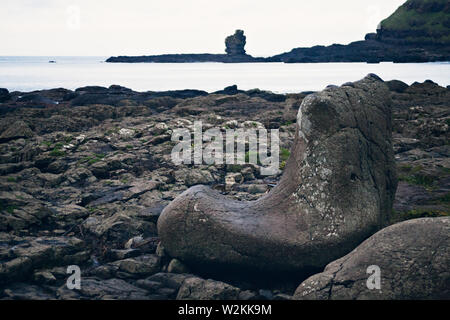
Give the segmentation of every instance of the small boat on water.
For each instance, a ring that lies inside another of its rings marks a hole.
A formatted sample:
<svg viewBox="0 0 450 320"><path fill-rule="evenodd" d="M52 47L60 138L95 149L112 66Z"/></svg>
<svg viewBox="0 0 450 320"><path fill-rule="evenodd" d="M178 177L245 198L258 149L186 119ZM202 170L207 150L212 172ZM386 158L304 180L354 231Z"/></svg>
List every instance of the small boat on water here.
<svg viewBox="0 0 450 320"><path fill-rule="evenodd" d="M50 60L49 63L56 63L56 61L52 60Z"/></svg>

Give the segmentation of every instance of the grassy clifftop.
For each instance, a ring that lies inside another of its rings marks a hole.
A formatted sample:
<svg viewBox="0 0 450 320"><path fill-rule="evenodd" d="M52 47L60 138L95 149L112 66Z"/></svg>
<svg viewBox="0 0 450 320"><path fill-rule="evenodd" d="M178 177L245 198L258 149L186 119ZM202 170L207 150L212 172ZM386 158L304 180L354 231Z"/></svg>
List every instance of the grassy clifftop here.
<svg viewBox="0 0 450 320"><path fill-rule="evenodd" d="M379 30L380 39L385 41L407 43L418 43L441 44L446 45L450 44L450 1L446 0L409 0L397 9L395 13L381 22L381 30Z"/></svg>

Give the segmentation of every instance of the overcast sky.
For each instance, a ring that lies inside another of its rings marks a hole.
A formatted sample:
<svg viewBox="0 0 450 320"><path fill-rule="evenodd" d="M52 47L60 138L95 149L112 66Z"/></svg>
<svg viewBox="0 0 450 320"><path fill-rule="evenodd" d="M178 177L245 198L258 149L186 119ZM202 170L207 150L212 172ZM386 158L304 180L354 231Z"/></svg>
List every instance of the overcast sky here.
<svg viewBox="0 0 450 320"><path fill-rule="evenodd" d="M224 38L239 28L244 30L247 36L247 53L256 56L267 56L284 52L296 47L321 44L346 43L362 39L366 33L375 31L378 22L392 13L406 0L226 0L48 0L0 0L0 55L89 55L94 56L159 54L166 53L224 53Z"/></svg>

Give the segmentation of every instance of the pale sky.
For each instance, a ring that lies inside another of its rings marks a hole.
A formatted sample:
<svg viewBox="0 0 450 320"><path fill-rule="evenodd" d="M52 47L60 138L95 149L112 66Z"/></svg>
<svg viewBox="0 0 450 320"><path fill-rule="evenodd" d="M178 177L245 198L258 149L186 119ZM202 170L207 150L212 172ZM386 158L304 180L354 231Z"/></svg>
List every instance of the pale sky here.
<svg viewBox="0 0 450 320"><path fill-rule="evenodd" d="M366 33L374 32L379 22L395 11L405 0L226 0L45 0L0 0L0 55L62 55L75 56L79 55L98 56L125 55L141 55L171 53L224 53L224 41L226 36L233 33L235 29L243 29L247 36L247 53L256 56L268 56L285 52L297 47L338 43L344 44L363 39Z"/></svg>

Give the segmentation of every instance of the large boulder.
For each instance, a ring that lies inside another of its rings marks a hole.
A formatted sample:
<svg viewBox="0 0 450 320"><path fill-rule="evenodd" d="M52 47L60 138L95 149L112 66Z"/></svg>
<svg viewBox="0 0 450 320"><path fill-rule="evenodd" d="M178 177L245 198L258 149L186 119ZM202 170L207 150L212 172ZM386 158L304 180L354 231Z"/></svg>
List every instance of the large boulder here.
<svg viewBox="0 0 450 320"><path fill-rule="evenodd" d="M448 269L450 262L450 217L428 218L412 220L394 225L382 230L367 240L348 255L328 265L323 273L312 276L301 284L296 291L294 298L299 299L350 299L390 299L450 299L450 273ZM368 279L373 275L374 269L367 271L370 266L378 266L380 273L380 291L375 288L370 290L366 282L373 284L376 279Z"/></svg>
<svg viewBox="0 0 450 320"><path fill-rule="evenodd" d="M206 186L196 186L183 193L165 208L158 221L158 231L164 246L170 255L192 266L212 270L233 267L239 272L273 271L307 273L318 271L332 261L348 253L363 241L387 224L397 185L394 158L391 140L391 116L389 92L384 82L375 75L369 75L365 79L339 87L331 86L320 93L309 95L303 102L298 113L296 139L281 182L269 194L254 202L233 201Z"/></svg>
<svg viewBox="0 0 450 320"><path fill-rule="evenodd" d="M245 49L246 41L246 36L244 35L244 31L240 30L236 30L235 34L230 36L226 38L226 53L229 55L245 55L246 53Z"/></svg>

